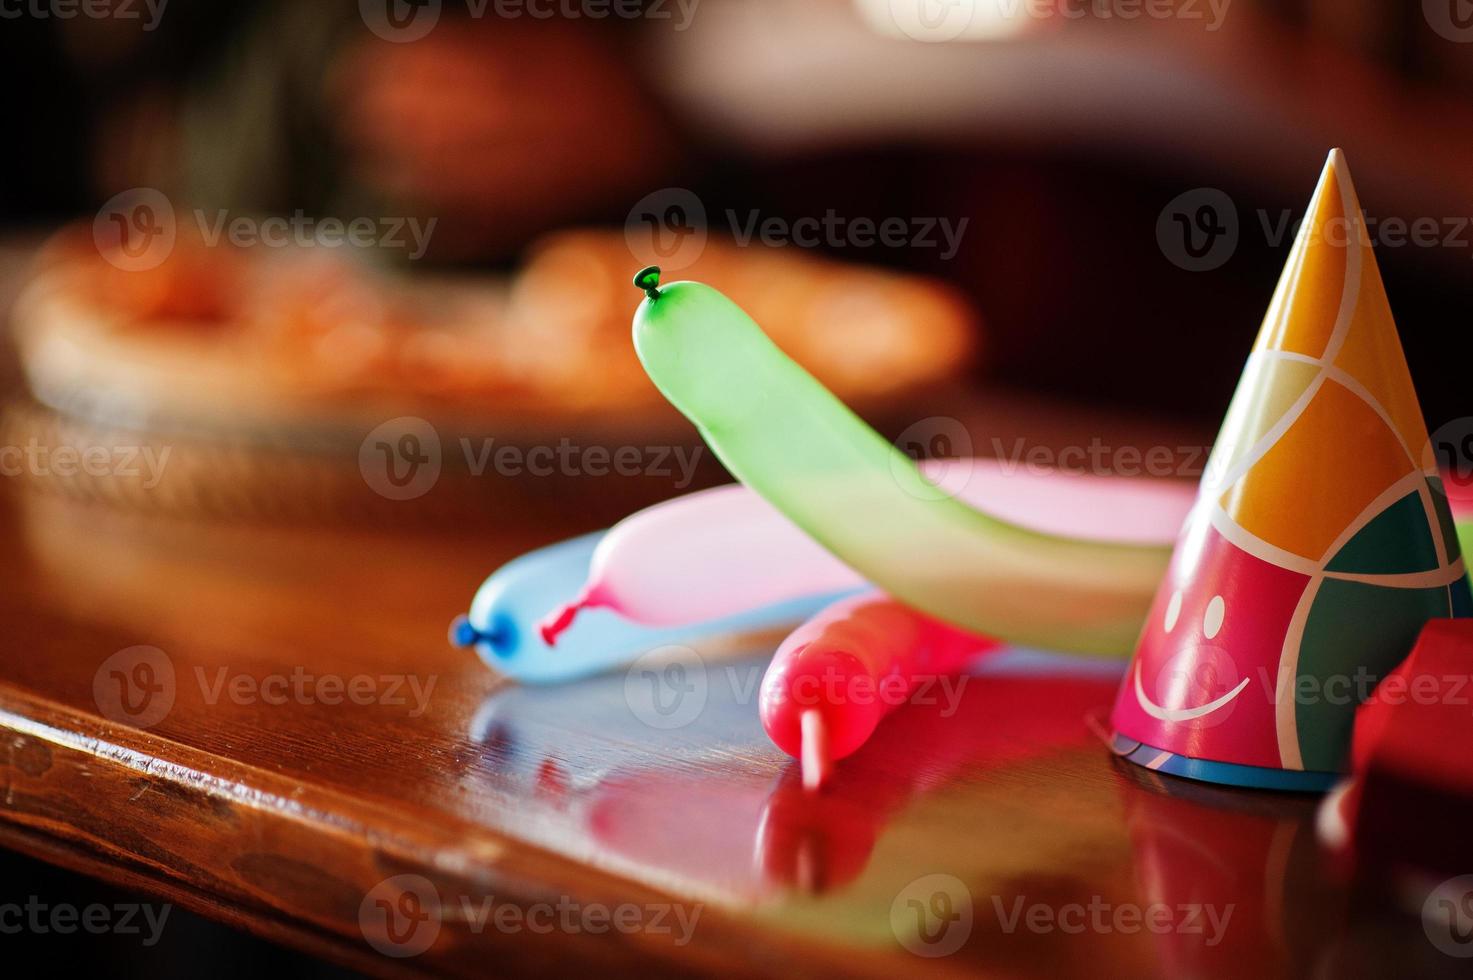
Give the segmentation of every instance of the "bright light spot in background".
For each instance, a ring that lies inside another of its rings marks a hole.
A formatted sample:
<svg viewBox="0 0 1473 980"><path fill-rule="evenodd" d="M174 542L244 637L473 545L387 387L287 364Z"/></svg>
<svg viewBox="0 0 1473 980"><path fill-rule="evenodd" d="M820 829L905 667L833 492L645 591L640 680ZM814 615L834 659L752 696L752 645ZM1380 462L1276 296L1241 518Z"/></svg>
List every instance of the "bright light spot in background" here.
<svg viewBox="0 0 1473 980"><path fill-rule="evenodd" d="M880 34L925 42L999 40L1017 36L1029 29L1030 0L854 0L859 13L870 28Z"/></svg>

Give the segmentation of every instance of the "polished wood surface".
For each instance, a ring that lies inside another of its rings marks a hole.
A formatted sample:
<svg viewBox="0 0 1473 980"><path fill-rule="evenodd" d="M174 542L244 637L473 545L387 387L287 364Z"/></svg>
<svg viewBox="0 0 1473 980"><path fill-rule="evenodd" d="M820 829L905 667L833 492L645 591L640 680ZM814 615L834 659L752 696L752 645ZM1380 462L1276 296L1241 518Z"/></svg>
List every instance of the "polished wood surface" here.
<svg viewBox="0 0 1473 980"><path fill-rule="evenodd" d="M803 793L794 762L771 746L758 724L754 691L777 637L722 638L705 648L704 707L684 726L662 729L639 700L644 676L617 674L559 687L518 688L445 640L445 626L491 569L519 552L589 528L588 513L531 519L512 511L488 526L448 531L408 519L369 527L186 519L48 492L43 480L6 478L0 500L5 650L0 673L0 844L182 903L271 938L379 975L522 973L580 965L619 972L891 975L915 969L943 975L1331 976L1397 966L1453 975L1461 962L1441 955L1383 889L1353 882L1314 843L1315 798L1213 788L1147 772L1112 759L1097 734L1121 666L1008 654L982 661L955 697L901 707L820 796ZM971 406L970 429L1041 445L1191 443L1184 435L1000 396ZM1139 923L1157 905L1171 910L1172 931L1154 932Z"/></svg>

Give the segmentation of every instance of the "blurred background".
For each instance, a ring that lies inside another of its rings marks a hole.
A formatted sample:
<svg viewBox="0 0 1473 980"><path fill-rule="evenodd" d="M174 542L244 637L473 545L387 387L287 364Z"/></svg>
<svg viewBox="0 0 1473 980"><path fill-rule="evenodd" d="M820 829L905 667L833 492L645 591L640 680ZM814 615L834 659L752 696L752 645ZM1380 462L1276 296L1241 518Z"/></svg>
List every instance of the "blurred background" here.
<svg viewBox="0 0 1473 980"><path fill-rule="evenodd" d="M965 301L981 340L967 377L1092 402L1182 414L1210 427L1220 415L1263 310L1327 149L1345 147L1369 216L1390 223L1377 251L1430 420L1458 418L1471 296L1473 16L1461 0L612 0L375 0L358 4L115 0L89 14L10 17L0 35L10 98L0 217L17 240L72 220L87 225L116 194L153 188L172 203L183 243L220 217L303 216L308 237L325 238L324 218L370 219L368 260L421 274L470 269L516 274L536 243L571 227L608 230L586 250L626 271L640 259L622 253L622 232L655 220L705 224L715 245L770 220L788 231L742 248L919 273L945 282ZM132 296L146 312L244 316L195 280L174 297ZM293 278L295 315L367 317L349 298L311 295ZM432 233L396 246L387 218L433 219ZM833 214L843 224L805 239L797 222ZM894 219L897 233L879 241L855 221ZM544 315L571 302L547 289L532 299ZM606 299L622 329L631 297ZM210 272L228 279L225 257L212 257ZM1207 222L1202 204L1234 209ZM1426 235L1394 233L1421 220Z"/></svg>
<svg viewBox="0 0 1473 980"><path fill-rule="evenodd" d="M635 506L725 478L642 375L628 342L632 273L649 262L726 289L795 356L885 430L926 451L1007 453L1015 435L1058 445L1128 427L1138 441L1210 445L1330 147L1346 149L1431 430L1467 416L1473 294L1473 4L1458 0L246 0L29 0L0 6L0 73L7 152L0 156L0 289L9 312L0 376L4 483L18 502L3 518L47 580L139 617L155 608L159 583L191 583L195 572L146 551L178 538L136 525L137 513L211 520L397 521L493 514L511 551L612 520ZM630 473L613 472L607 452L638 448ZM101 450L95 470L57 454ZM85 521L54 501L86 501Z"/></svg>

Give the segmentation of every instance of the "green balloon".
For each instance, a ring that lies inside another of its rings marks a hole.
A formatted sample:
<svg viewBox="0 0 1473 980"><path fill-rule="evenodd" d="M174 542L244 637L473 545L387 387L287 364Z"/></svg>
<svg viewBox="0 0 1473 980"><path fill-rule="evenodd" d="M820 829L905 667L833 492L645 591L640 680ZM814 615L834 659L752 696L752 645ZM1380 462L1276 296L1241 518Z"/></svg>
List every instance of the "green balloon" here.
<svg viewBox="0 0 1473 980"><path fill-rule="evenodd" d="M742 309L713 288L691 280L659 286L657 268L642 269L635 283L647 293L632 319L634 344L646 372L665 397L691 420L730 472L875 585L917 609L961 627L1017 644L1067 652L1129 657L1171 557L1170 547L1080 540L1036 532L989 516L959 501L924 477L917 466L775 345Z"/></svg>

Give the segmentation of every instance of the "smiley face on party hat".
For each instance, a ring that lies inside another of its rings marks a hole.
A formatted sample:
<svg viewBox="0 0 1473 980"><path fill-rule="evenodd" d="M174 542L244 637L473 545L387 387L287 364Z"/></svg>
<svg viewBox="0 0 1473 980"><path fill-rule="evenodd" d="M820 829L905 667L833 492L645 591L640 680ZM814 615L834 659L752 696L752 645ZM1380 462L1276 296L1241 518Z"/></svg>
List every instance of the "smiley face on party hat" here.
<svg viewBox="0 0 1473 980"><path fill-rule="evenodd" d="M1406 655L1427 619L1473 614L1462 556L1441 483L1426 451L1428 436L1344 156L1331 153L1226 417L1201 485L1113 710L1117 752L1162 771L1240 784L1307 788L1322 785L1343 768L1357 702Z"/></svg>

